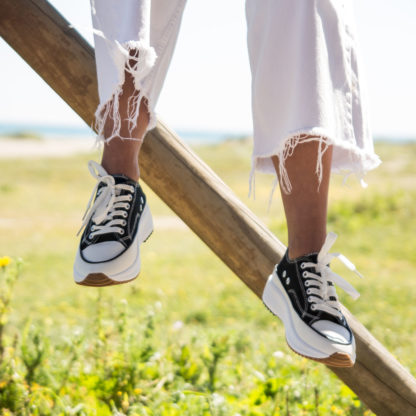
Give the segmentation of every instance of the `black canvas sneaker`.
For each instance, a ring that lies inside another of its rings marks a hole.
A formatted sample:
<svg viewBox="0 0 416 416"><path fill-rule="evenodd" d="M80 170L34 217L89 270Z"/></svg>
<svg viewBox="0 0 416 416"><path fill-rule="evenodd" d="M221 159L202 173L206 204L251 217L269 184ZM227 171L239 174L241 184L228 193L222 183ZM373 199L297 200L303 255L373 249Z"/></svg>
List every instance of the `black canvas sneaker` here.
<svg viewBox="0 0 416 416"><path fill-rule="evenodd" d="M104 286L124 283L132 280L137 277L140 271L140 244L147 240L153 230L152 217L143 192L138 183L123 175L109 175L102 166L91 160L88 165L91 174L97 179L97 183L90 198L80 231L85 226L74 263L74 278L76 283L91 286Z"/></svg>
<svg viewBox="0 0 416 416"><path fill-rule="evenodd" d="M287 343L291 349L303 356L331 366L342 367L353 367L356 358L354 336L345 318L342 313L335 289L334 283L343 289L355 299L359 297L359 293L347 282L328 267L332 258L337 257L351 270L359 274L352 263L339 253L327 253L337 237L335 233L329 233L320 252L311 254L291 260L287 252L268 279L262 297L266 307L284 322Z"/></svg>

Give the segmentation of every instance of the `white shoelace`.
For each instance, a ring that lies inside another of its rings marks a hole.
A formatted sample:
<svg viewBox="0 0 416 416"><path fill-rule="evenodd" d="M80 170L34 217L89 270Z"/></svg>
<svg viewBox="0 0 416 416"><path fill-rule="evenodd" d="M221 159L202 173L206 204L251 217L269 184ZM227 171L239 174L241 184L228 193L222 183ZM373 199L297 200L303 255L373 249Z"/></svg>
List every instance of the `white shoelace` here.
<svg viewBox="0 0 416 416"><path fill-rule="evenodd" d="M310 268L314 268L317 274L305 270L302 274L303 279L305 279L304 283L307 288L306 292L308 296L308 301L311 305L311 310L320 310L339 318L342 318L339 301L335 290L334 283L350 295L354 299L359 298L359 292L351 285L340 276L334 272L329 268L329 264L332 259L336 257L349 269L361 277L362 276L356 269L353 263L340 253L329 253L329 249L334 243L337 237L336 233L330 232L327 236L325 242L318 255L317 263L307 262L301 262L300 269ZM310 286L318 286L316 287L308 287ZM331 281L332 285L329 284Z"/></svg>
<svg viewBox="0 0 416 416"><path fill-rule="evenodd" d="M90 198L88 202L86 210L82 219L83 221L80 229L77 234L77 236L92 218L94 224L91 228L91 232L88 237L90 239L97 235L105 234L113 232L117 232L124 235L124 230L122 227L126 225L126 218L128 214L125 210L130 208L130 203L133 198L131 194L127 195L120 195L122 190L126 190L132 193L134 192L134 187L126 184L115 184L114 178L106 172L104 168L94 161L89 161L88 166L90 173L97 179L97 183L94 188ZM93 205L91 206L93 200L100 184L104 184L98 192ZM124 219L118 218L113 218L120 215Z"/></svg>

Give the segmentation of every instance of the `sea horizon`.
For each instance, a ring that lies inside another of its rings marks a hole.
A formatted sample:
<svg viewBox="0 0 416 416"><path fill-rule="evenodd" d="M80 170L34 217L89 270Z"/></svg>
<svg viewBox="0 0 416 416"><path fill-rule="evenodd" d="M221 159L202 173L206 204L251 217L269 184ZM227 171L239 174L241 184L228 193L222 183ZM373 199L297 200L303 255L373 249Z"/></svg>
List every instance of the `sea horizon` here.
<svg viewBox="0 0 416 416"><path fill-rule="evenodd" d="M0 136L23 137L29 138L32 134L36 138L47 139L71 139L75 140L92 139L96 137L95 133L87 126L74 126L46 124L24 123L19 123L15 122L11 123L0 122ZM228 140L237 140L247 138L252 136L252 131L205 130L176 128L173 129L183 141L189 144L216 144ZM377 142L384 142L400 144L411 143L416 143L416 136L412 137L401 137L390 135L375 134L374 139Z"/></svg>

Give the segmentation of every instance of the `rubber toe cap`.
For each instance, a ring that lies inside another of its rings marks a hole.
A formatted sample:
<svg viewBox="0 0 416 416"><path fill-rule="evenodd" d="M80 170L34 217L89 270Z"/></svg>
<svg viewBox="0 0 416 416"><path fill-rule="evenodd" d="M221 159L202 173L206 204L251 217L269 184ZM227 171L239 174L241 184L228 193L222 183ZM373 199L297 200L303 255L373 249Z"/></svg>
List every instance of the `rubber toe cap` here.
<svg viewBox="0 0 416 416"><path fill-rule="evenodd" d="M93 263L97 263L107 261L112 259L122 253L125 248L120 242L114 241L107 241L88 246L82 251L82 255L86 261Z"/></svg>
<svg viewBox="0 0 416 416"><path fill-rule="evenodd" d="M352 337L350 331L346 328L340 325L330 321L326 320L320 320L312 324L312 327L329 340L338 343L345 345L349 345L352 341Z"/></svg>

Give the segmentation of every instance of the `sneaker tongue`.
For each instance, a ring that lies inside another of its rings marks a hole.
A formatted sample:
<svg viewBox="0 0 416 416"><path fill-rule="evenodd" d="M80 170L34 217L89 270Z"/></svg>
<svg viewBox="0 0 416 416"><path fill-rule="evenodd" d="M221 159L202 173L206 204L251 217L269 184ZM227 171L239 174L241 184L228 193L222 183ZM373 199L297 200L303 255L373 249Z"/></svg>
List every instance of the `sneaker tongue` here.
<svg viewBox="0 0 416 416"><path fill-rule="evenodd" d="M116 184L121 184L128 183L130 184L135 183L133 184L137 183L128 177L124 175L120 174L115 174L117 175L111 175L114 177L115 183Z"/></svg>
<svg viewBox="0 0 416 416"><path fill-rule="evenodd" d="M316 264L318 261L318 253L313 253L301 257L295 260L300 261L298 260L304 261L311 262Z"/></svg>

